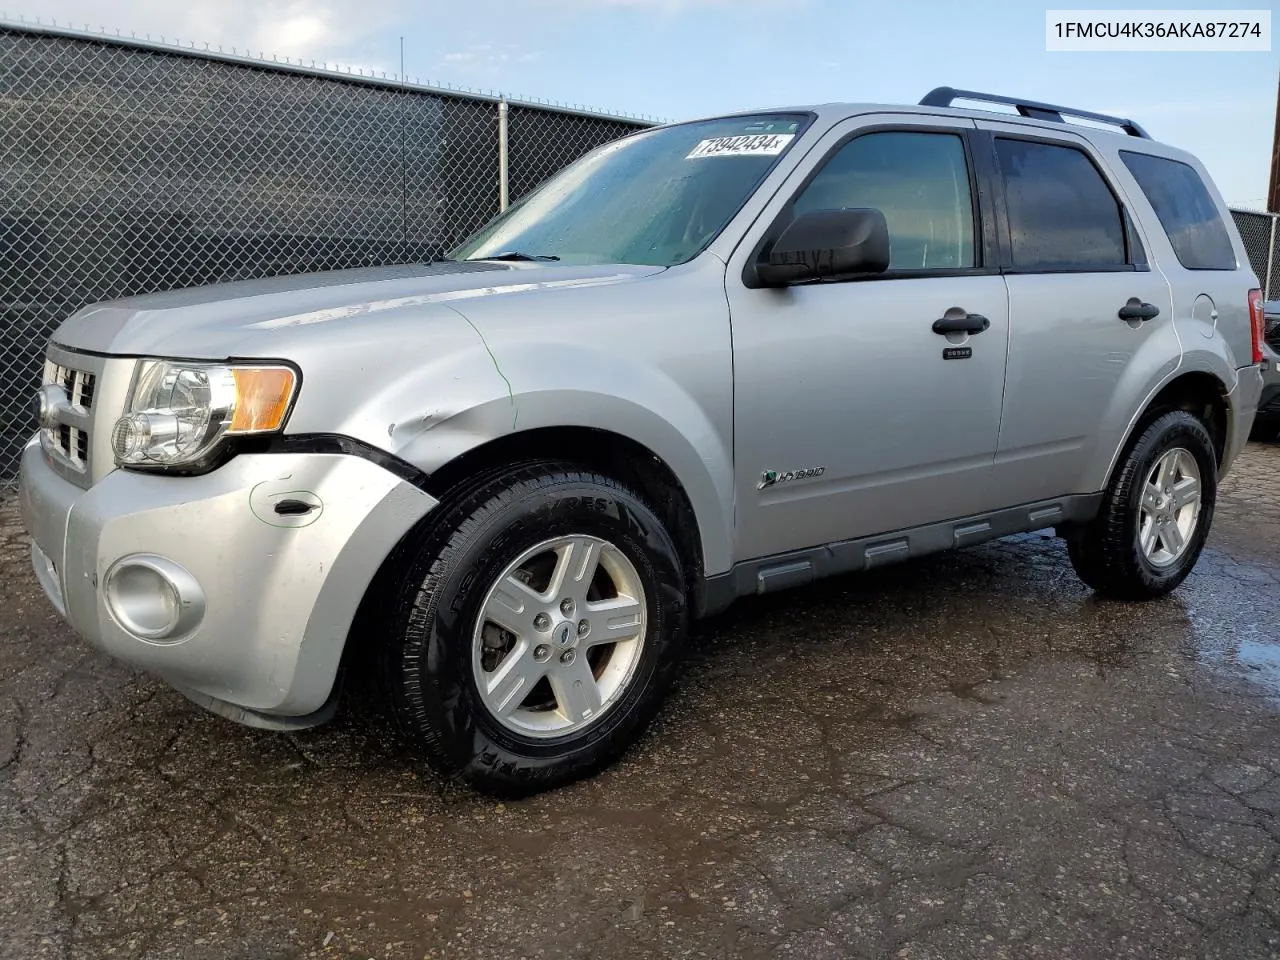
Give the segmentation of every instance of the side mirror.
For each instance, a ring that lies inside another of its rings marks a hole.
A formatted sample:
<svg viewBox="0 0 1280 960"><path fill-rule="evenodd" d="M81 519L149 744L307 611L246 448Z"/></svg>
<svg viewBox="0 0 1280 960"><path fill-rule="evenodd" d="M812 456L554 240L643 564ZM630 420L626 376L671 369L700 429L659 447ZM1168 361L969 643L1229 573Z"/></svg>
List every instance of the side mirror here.
<svg viewBox="0 0 1280 960"><path fill-rule="evenodd" d="M780 287L810 280L835 278L883 272L889 267L890 243L886 219L880 210L868 208L826 209L809 211L798 216L788 225L756 266L756 276L761 286Z"/></svg>

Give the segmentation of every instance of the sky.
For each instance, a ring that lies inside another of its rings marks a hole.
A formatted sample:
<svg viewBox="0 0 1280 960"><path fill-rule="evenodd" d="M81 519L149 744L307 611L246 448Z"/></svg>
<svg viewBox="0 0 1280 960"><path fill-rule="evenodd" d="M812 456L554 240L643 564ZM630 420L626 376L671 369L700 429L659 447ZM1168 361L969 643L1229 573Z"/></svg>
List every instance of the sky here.
<svg viewBox="0 0 1280 960"><path fill-rule="evenodd" d="M1026 2L955 3L942 0L905 0L873 4L844 0L439 0L0 0L7 18L27 17L215 44L396 73L403 37L406 72L411 79L672 120L757 108L834 101L913 103L939 85L1018 96L1132 117L1156 138L1195 153L1206 165L1230 205L1264 209L1280 73L1280 44L1259 53L1109 53L1045 52L1045 6ZM1250 2L1177 4L1165 0L1160 9L1242 9ZM1091 0L1087 9L1131 9L1138 5Z"/></svg>

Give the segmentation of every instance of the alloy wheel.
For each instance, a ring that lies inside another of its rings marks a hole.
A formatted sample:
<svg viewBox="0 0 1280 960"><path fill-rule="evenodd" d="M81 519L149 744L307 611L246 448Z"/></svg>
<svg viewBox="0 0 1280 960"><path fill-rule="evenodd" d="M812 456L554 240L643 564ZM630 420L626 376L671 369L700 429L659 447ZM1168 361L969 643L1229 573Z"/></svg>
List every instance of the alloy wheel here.
<svg viewBox="0 0 1280 960"><path fill-rule="evenodd" d="M511 731L530 737L549 738L576 733L599 721L625 694L641 656L646 635L647 609L642 581L634 564L613 543L594 536L579 534L547 540L526 550L502 571L485 594L473 636L473 674L481 701L495 720Z"/></svg>

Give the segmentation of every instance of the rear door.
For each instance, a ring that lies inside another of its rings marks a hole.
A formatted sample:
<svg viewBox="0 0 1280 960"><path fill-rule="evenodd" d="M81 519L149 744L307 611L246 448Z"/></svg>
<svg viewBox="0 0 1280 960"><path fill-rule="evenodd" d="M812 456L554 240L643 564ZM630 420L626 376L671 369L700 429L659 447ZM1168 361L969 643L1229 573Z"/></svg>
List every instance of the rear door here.
<svg viewBox="0 0 1280 960"><path fill-rule="evenodd" d="M1050 134L1003 122L979 121L991 157L1005 281L1010 303L1010 331L1004 405L993 478L1001 499L1012 505L1100 489L1104 478L1091 476L1090 464L1125 428L1145 397L1146 386L1176 368L1181 352L1174 324L1169 286L1163 274L1147 262L1144 242L1122 192L1101 157L1083 137L1067 132Z"/></svg>

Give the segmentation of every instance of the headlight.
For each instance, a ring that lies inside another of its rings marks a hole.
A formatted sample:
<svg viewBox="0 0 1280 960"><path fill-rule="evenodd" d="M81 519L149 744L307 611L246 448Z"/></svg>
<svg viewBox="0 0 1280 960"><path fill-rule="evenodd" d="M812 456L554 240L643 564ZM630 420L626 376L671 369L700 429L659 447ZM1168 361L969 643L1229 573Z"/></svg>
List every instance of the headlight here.
<svg viewBox="0 0 1280 960"><path fill-rule="evenodd" d="M148 360L139 363L125 414L114 424L112 446L118 465L184 465L202 462L226 436L266 433L279 430L284 424L296 387L296 374L292 368L278 365L234 365Z"/></svg>

